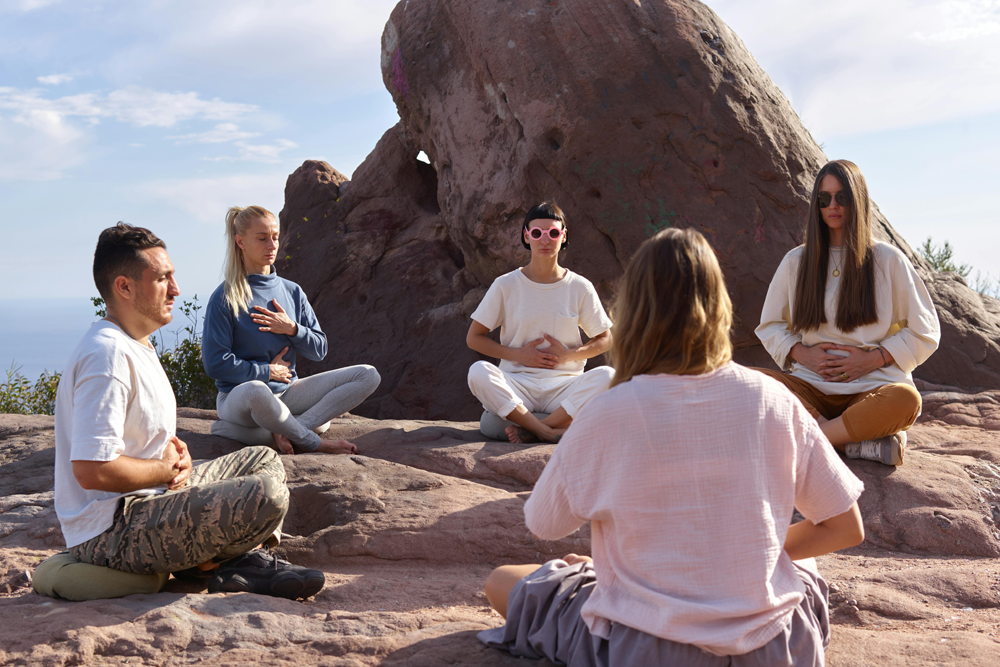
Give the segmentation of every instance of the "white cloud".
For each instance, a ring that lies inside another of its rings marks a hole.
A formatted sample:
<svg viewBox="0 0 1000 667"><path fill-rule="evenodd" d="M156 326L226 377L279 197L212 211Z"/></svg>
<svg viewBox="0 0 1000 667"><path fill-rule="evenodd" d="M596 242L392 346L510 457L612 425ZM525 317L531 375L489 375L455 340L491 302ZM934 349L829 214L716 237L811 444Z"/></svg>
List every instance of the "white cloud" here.
<svg viewBox="0 0 1000 667"><path fill-rule="evenodd" d="M300 90L322 90L325 95L350 95L381 90L380 57L380 35L397 0L340 1L312 0L278 3L271 0L176 0L125 6L118 19L136 26L157 25L157 29L151 40L144 40L116 53L104 71L117 80L135 80L139 77L183 76L188 80L203 76L207 82L221 76L246 75L247 96L256 96L261 90L291 83Z"/></svg>
<svg viewBox="0 0 1000 667"><path fill-rule="evenodd" d="M261 133L248 132L240 131L237 125L232 123L224 123L216 125L212 130L199 133L175 136L168 136L167 138L186 143L224 143L257 137Z"/></svg>
<svg viewBox="0 0 1000 667"><path fill-rule="evenodd" d="M944 41L954 41L972 39L1000 33L1000 3L996 0L947 0L939 3L939 9L942 19L941 23L934 24L934 31L926 35L921 30L912 35L919 40Z"/></svg>
<svg viewBox="0 0 1000 667"><path fill-rule="evenodd" d="M225 102L218 99L204 100L196 93L167 93L135 87L116 90L106 95L90 93L50 98L43 96L44 91L0 87L0 111L13 112L4 116L0 131L0 180L33 180L59 178L63 171L83 162L85 149L91 142L90 134L83 128L96 126L103 119L109 119L139 127L170 127L187 120L225 120L250 114L259 108L254 105ZM217 126L215 131L222 134L236 125L224 123ZM240 138L251 138L254 134L231 131Z"/></svg>
<svg viewBox="0 0 1000 667"><path fill-rule="evenodd" d="M752 3L729 0L710 0L711 7L734 29L767 72L789 97L808 128L820 140L857 133L923 125L1000 110L1000 86L991 85L1000 66L1000 41L994 37L1000 30L1000 0L842 0L835 5L794 0L762 0Z"/></svg>
<svg viewBox="0 0 1000 667"><path fill-rule="evenodd" d="M264 162L276 162L280 161L280 153L292 148L296 148L297 144L289 140L279 139L275 144L254 145L238 142L236 145L240 147L240 159Z"/></svg>
<svg viewBox="0 0 1000 667"><path fill-rule="evenodd" d="M246 206L252 204L261 205L276 213L281 208L284 197L284 189L287 173L281 171L267 174L243 174L219 178L175 179L154 181L136 186L139 192L163 201L183 211L200 222L217 225L221 236L225 212L233 205Z"/></svg>
<svg viewBox="0 0 1000 667"><path fill-rule="evenodd" d="M0 180L29 180L40 181L58 179L64 170L81 164L85 158L85 150L90 142L86 134L70 124L59 114L39 110L25 114L18 120L0 118Z"/></svg>
<svg viewBox="0 0 1000 667"><path fill-rule="evenodd" d="M251 144L241 141L234 142L235 146L239 147L239 154L235 156L204 157L203 160L216 162L240 160L269 163L277 163L281 161L281 153L292 148L297 148L298 144L289 140L279 139L273 144L265 144L259 145Z"/></svg>
<svg viewBox="0 0 1000 667"><path fill-rule="evenodd" d="M58 85L72 81L74 77L68 74L55 74L51 75L37 77L37 80L44 85Z"/></svg>
<svg viewBox="0 0 1000 667"><path fill-rule="evenodd" d="M149 126L170 127L181 121L196 118L211 120L230 120L257 110L257 105L224 102L216 98L212 100L202 100L195 92L179 93L167 93L135 87L129 87L111 92L99 105L106 114L114 117L118 120L140 126Z"/></svg>
<svg viewBox="0 0 1000 667"><path fill-rule="evenodd" d="M182 121L194 119L219 120L229 120L254 112L259 108L255 105L225 102L218 99L202 100L196 92L168 93L132 86L110 92L105 97L98 93L86 93L49 99L42 96L42 91L0 87L0 108L16 112L15 120L29 114L42 111L57 114L62 117L81 116L97 119L109 118L141 127L149 126L170 127Z"/></svg>
<svg viewBox="0 0 1000 667"><path fill-rule="evenodd" d="M58 3L62 0L0 0L0 12L13 12L20 13L29 12Z"/></svg>

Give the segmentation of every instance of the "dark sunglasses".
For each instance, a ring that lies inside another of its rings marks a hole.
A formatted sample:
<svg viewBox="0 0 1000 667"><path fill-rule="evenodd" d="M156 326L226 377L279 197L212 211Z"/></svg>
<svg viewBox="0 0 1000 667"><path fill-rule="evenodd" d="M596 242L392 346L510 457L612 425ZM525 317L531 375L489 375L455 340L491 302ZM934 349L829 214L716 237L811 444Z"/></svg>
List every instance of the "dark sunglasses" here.
<svg viewBox="0 0 1000 667"><path fill-rule="evenodd" d="M532 228L528 230L528 236L534 240L540 240L546 232L551 240L557 240L561 238L564 232L564 230L557 228L551 228L544 231L539 228Z"/></svg>
<svg viewBox="0 0 1000 667"><path fill-rule="evenodd" d="M845 207L849 206L852 203L848 191L842 190L835 194L836 201L840 206ZM833 198L830 193L824 192L820 192L817 197L817 201L820 208L826 208L830 206Z"/></svg>

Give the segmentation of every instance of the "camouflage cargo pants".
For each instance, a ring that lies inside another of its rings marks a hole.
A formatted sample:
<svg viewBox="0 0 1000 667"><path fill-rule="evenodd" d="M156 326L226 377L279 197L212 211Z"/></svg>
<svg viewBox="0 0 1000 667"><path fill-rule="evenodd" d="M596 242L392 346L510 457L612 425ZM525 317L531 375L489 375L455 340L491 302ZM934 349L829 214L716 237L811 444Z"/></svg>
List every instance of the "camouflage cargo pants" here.
<svg viewBox="0 0 1000 667"><path fill-rule="evenodd" d="M112 526L102 534L69 550L79 561L135 573L159 573L180 571L211 560L220 561L238 556L273 538L278 532L288 508L289 499L283 464L275 451L266 447L250 447L197 466L192 471L187 485L182 489L147 497L127 496L119 502Z"/></svg>

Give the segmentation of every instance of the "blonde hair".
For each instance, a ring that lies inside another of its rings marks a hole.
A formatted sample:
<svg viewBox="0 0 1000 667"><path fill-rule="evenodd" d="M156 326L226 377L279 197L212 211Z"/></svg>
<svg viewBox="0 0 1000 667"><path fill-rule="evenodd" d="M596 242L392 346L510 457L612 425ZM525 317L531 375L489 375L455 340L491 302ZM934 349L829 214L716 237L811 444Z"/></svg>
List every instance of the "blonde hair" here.
<svg viewBox="0 0 1000 667"><path fill-rule="evenodd" d="M732 322L732 306L716 256L703 236L695 230L666 229L642 244L626 268L612 311L613 341L610 357L616 373L612 386L626 382L636 375L651 373L698 374L713 371L731 360L732 350L729 334Z"/></svg>
<svg viewBox="0 0 1000 667"><path fill-rule="evenodd" d="M236 235L245 235L253 221L262 218L276 220L275 216L265 208L258 206L241 207L235 206L229 209L226 215L226 229L227 249L224 267L225 300L236 318L243 312L248 312L252 294L246 275L243 252L236 242Z"/></svg>

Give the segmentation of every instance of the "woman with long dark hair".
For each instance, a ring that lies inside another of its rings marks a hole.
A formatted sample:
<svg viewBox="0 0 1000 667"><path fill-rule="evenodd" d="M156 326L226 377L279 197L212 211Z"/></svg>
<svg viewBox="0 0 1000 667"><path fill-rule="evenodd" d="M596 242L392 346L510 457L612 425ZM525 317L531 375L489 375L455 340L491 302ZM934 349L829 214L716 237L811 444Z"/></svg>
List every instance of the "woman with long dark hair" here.
<svg viewBox="0 0 1000 667"><path fill-rule="evenodd" d="M297 284L277 276L273 266L279 245L279 226L274 214L260 206L230 208L225 218L227 250L223 282L210 297L206 310L201 356L207 375L216 381L218 421L212 423L212 433L252 445L271 445L283 453L308 452L347 454L357 452L353 442L322 438L331 420L357 406L377 388L381 379L375 368L365 364L323 372L302 379L295 372L298 355L321 361L327 353L327 339L304 292Z"/></svg>
<svg viewBox="0 0 1000 667"><path fill-rule="evenodd" d="M860 543L864 533L856 501L863 487L829 446L815 422L796 399L770 378L731 362L731 305L716 257L703 237L693 230L668 229L642 244L626 270L613 311L613 387L590 401L566 431L525 506L526 526L540 539L560 539L590 521L592 558L573 554L541 565L506 565L494 571L485 584L488 601L506 620L505 626L480 633L482 641L518 655L573 665L665 665L761 667L821 665L829 635L826 587L811 558ZM808 519L789 526L794 507Z"/></svg>
<svg viewBox="0 0 1000 667"><path fill-rule="evenodd" d="M910 373L936 350L940 336L940 326L932 300L924 284L905 255L891 244L873 241L871 205L866 182L859 168L848 160L828 162L816 176L803 245L788 252L772 278L756 334L783 372L763 371L786 385L816 418L832 444L850 457L874 460L889 465L902 465L908 429L920 414L921 400Z"/></svg>

